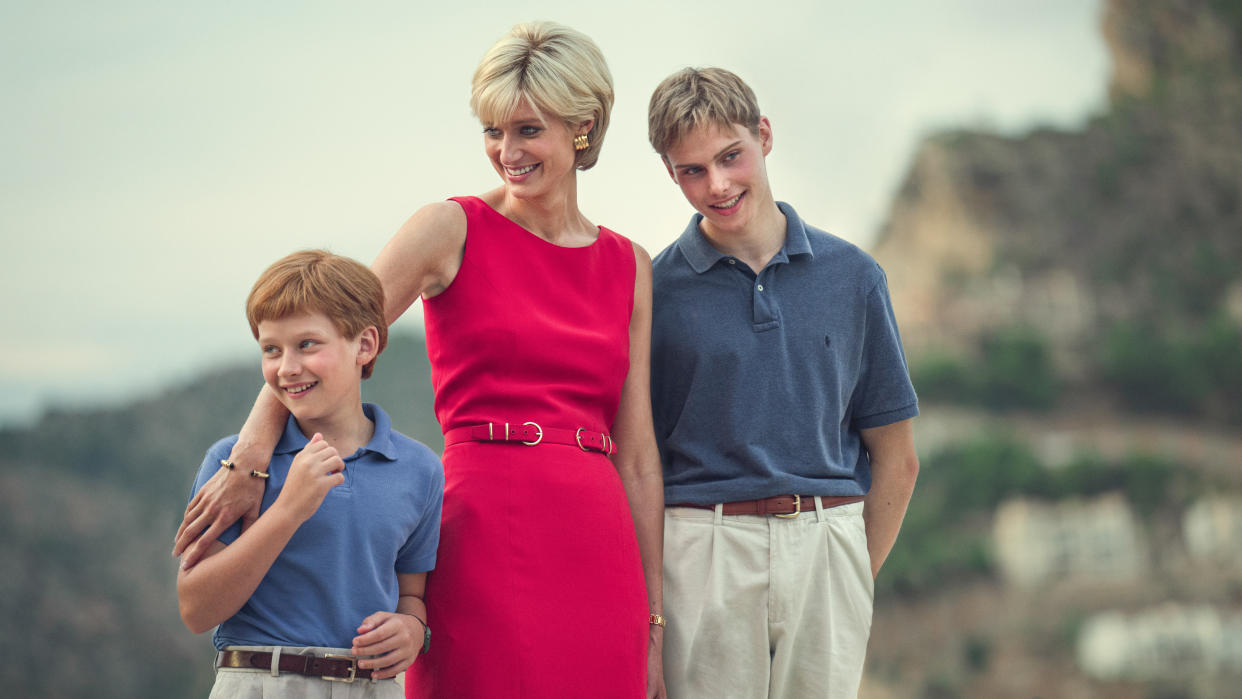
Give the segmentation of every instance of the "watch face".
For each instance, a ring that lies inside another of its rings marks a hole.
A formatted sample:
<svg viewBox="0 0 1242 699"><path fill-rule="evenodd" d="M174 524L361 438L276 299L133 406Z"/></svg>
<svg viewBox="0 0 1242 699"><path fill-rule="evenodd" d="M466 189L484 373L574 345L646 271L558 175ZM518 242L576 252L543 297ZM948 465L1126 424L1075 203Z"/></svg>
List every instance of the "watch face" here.
<svg viewBox="0 0 1242 699"><path fill-rule="evenodd" d="M429 626L424 626L424 637L423 641L422 652L424 653L428 652L430 648L431 636L431 632Z"/></svg>

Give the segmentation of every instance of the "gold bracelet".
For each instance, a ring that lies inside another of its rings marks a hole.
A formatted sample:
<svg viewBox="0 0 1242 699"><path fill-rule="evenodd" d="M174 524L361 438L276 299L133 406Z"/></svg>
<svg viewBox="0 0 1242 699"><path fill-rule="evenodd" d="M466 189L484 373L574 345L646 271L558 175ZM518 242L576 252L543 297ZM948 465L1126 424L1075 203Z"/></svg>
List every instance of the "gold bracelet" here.
<svg viewBox="0 0 1242 699"><path fill-rule="evenodd" d="M666 620L664 616L652 612L649 616L649 624L662 627L666 627Z"/></svg>
<svg viewBox="0 0 1242 699"><path fill-rule="evenodd" d="M252 469L248 474L252 477L262 479L267 479L270 477L270 473ZM234 470L235 465L232 461L225 459L220 459L220 465L229 470Z"/></svg>

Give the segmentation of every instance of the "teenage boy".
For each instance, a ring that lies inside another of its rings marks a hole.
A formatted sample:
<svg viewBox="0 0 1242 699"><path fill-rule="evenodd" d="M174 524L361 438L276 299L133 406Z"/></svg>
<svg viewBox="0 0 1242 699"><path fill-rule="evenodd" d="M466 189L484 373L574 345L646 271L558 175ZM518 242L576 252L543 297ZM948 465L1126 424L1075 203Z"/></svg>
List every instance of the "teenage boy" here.
<svg viewBox="0 0 1242 699"><path fill-rule="evenodd" d="M802 221L791 206L773 199L764 163L773 146L772 127L748 86L728 70L684 69L659 84L650 101L649 138L696 214L678 240L655 258L652 375L654 418L666 483L664 591L668 624L664 643L665 677L670 697L856 697L871 624L874 579L897 536L918 472L910 421L918 412L881 268L861 250Z"/></svg>
<svg viewBox="0 0 1242 699"><path fill-rule="evenodd" d="M216 626L217 674L211 697L402 697L401 686L391 679L407 668L430 641L423 598L426 573L436 562L444 471L429 448L393 430L381 408L361 401L360 381L368 377L387 339L382 286L373 273L359 262L322 251L305 251L286 256L268 268L254 285L247 302L247 317L261 351L262 372L267 386L292 413L266 474L251 472L252 477L267 479L259 518L242 533L235 523L197 564L178 573L178 594L183 622L197 634ZM194 485L195 494L219 468L234 468L227 460L235 436L218 441L207 453ZM328 679L351 683L347 691Z"/></svg>

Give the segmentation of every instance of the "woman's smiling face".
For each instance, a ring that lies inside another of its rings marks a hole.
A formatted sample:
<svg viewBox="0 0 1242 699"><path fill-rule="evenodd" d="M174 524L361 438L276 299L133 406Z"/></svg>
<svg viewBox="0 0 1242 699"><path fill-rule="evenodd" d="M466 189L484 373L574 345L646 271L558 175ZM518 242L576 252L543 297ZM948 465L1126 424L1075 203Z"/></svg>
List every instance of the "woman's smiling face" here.
<svg viewBox="0 0 1242 699"><path fill-rule="evenodd" d="M494 167L504 182L509 194L518 198L535 198L554 191L563 186L567 179L573 179L576 162L573 140L575 134L555 115L537 110L524 98L504 122L486 125L484 129L485 150ZM590 127L589 121L580 131L584 134Z"/></svg>

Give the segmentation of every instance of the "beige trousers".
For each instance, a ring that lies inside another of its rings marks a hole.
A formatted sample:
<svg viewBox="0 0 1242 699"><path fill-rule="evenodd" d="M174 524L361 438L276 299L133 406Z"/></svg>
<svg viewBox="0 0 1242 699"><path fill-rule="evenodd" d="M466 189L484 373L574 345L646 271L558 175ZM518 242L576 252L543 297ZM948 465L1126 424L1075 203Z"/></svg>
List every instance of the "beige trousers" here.
<svg viewBox="0 0 1242 699"><path fill-rule="evenodd" d="M217 668L215 682L208 699L404 699L403 688L393 679L375 681L361 679L348 683L276 671L234 668ZM303 647L229 646L229 649L274 652L302 655L349 654L349 649Z"/></svg>
<svg viewBox="0 0 1242 699"><path fill-rule="evenodd" d="M752 515L723 516L719 505L715 510L675 507L666 509L664 560L664 612L667 619L664 647L664 674L670 699L720 698L759 699L857 698L872 618L873 583L860 502L825 510L816 497L816 509L792 518Z"/></svg>

